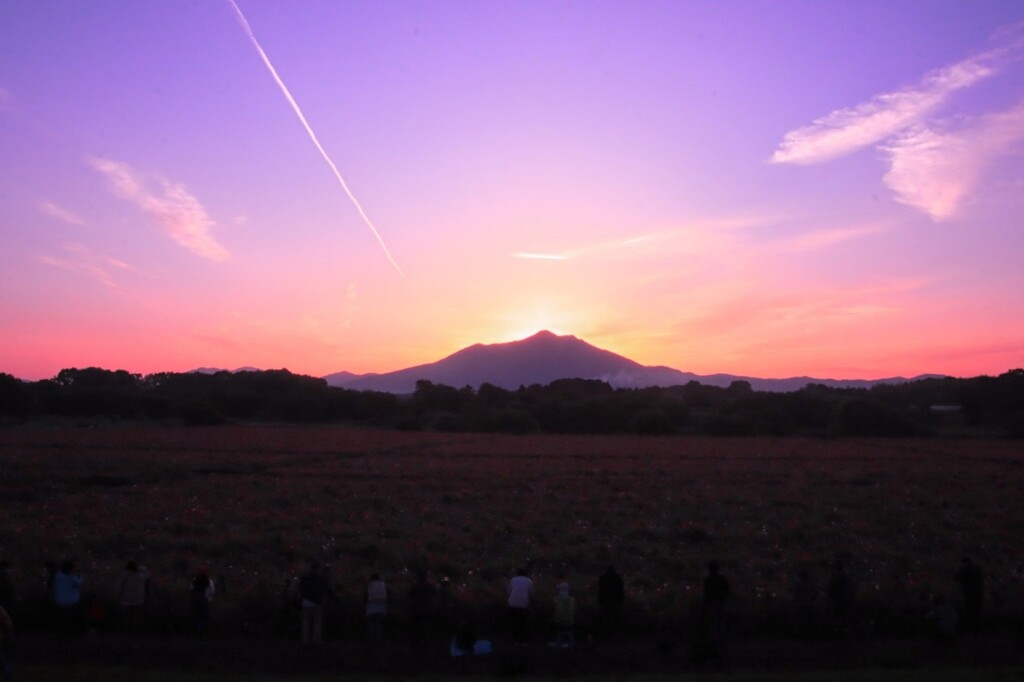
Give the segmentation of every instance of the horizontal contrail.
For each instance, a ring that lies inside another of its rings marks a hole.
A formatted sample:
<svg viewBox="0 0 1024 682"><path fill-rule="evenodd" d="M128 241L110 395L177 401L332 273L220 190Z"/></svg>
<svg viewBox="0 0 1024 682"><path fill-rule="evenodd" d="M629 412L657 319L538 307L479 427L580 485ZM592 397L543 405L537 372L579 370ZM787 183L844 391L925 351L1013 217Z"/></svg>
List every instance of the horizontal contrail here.
<svg viewBox="0 0 1024 682"><path fill-rule="evenodd" d="M557 260L555 261L567 260L571 256L556 254L531 253L525 252L514 253L515 258L542 260Z"/></svg>
<svg viewBox="0 0 1024 682"><path fill-rule="evenodd" d="M380 234L348 186L337 167L323 147L302 112L299 106L282 80L255 36L247 20L235 0L228 0L235 12L239 21L262 60L299 119L313 143L333 172L342 188L355 206L364 221L376 238L390 262L400 274L404 276L402 269L398 265Z"/></svg>

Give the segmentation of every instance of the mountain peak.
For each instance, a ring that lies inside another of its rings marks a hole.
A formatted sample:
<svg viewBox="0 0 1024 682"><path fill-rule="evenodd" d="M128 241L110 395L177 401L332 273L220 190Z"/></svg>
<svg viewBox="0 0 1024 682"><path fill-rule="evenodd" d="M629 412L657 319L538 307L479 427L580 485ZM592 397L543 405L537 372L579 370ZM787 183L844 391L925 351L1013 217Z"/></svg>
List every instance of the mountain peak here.
<svg viewBox="0 0 1024 682"><path fill-rule="evenodd" d="M577 336L568 334L558 334L549 330L545 329L537 332L526 338L518 342L525 343L536 341L565 341L582 342Z"/></svg>
<svg viewBox="0 0 1024 682"><path fill-rule="evenodd" d="M595 347L571 335L559 335L549 330L543 330L518 341L490 344L476 344L458 351L436 362L372 377L364 377L345 382L346 387L360 389L380 390L398 393L409 393L414 390L416 381L421 379L453 386L467 386L477 387L485 383L508 389L535 384L545 385L559 379L582 378L607 380L643 369L637 362Z"/></svg>
<svg viewBox="0 0 1024 682"><path fill-rule="evenodd" d="M702 376L666 367L649 367L609 351L598 348L572 335L560 335L545 329L517 341L489 344L478 343L460 350L438 361L387 373L357 376L344 372L326 377L330 384L357 390L370 390L397 393L413 393L418 380L423 380L455 387L478 387L485 383L511 390L522 386L545 385L560 379L584 379L604 381L615 387L634 388L683 385L691 381L698 381L703 384L726 387L736 380L748 381L755 390L780 391L796 391L810 383L847 387L868 387L880 381L818 380L804 377L788 379L762 379L724 374ZM904 379L891 379L884 383L899 383Z"/></svg>

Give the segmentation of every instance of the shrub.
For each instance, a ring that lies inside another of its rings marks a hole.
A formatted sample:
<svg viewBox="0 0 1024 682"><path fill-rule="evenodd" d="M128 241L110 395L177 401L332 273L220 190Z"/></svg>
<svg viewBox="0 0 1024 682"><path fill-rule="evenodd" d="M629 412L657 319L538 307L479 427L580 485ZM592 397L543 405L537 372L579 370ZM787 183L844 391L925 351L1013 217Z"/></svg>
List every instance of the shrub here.
<svg viewBox="0 0 1024 682"><path fill-rule="evenodd" d="M634 433L645 435L664 435L674 433L674 426L671 420L666 413L661 410L655 409L645 409L637 412L631 419L629 423L629 430Z"/></svg>
<svg viewBox="0 0 1024 682"><path fill-rule="evenodd" d="M461 415L449 412L439 412L430 421L432 430L443 432L462 432L467 430L466 420Z"/></svg>
<svg viewBox="0 0 1024 682"><path fill-rule="evenodd" d="M540 431L540 425L536 418L531 414L521 409L509 408L496 411L493 415L492 422L493 430L498 432L518 434L535 433Z"/></svg>
<svg viewBox="0 0 1024 682"><path fill-rule="evenodd" d="M213 406L208 403L200 402L189 402L181 405L177 414L187 426L195 426L218 425L225 422L224 418Z"/></svg>
<svg viewBox="0 0 1024 682"><path fill-rule="evenodd" d="M913 435L915 430L914 424L907 418L898 412L883 405L865 399L856 399L839 404L833 415L830 427L833 433L843 435L884 437L889 436L906 436Z"/></svg>

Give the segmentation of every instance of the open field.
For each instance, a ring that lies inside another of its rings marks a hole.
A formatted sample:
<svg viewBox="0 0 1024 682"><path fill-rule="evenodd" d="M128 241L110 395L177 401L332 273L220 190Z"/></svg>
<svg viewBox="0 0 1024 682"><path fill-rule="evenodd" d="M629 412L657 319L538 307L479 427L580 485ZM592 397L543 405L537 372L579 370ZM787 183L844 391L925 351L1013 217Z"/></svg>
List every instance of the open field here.
<svg viewBox="0 0 1024 682"><path fill-rule="evenodd" d="M795 571L806 567L824 587L828 563L838 554L845 556L858 586L864 632L916 627L934 591L957 597L953 574L962 555L972 555L985 569L989 623L1015 623L1024 605L1024 510L1024 455L1019 442L964 440L845 440L539 436L383 432L325 427L230 426L210 428L136 426L119 428L0 429L0 491L6 521L0 526L0 557L11 561L11 577L27 605L40 591L42 562L74 557L91 598L112 603L124 561L135 558L152 572L151 618L171 630L187 620L187 583L198 565L207 565L227 590L215 600L214 616L224 628L273 633L288 606L287 586L311 559L325 564L344 605L335 632L351 633L358 628L361 591L369 571L380 571L396 596L393 612L401 618L404 594L417 567L451 579L454 604L480 615L501 609L506 580L517 565L530 565L543 606L551 598L558 573L565 571L581 603L581 622L593 611L595 577L611 562L625 575L631 616L641 629L671 629L684 622L710 558L718 559L733 586L736 632L754 633L785 624Z"/></svg>

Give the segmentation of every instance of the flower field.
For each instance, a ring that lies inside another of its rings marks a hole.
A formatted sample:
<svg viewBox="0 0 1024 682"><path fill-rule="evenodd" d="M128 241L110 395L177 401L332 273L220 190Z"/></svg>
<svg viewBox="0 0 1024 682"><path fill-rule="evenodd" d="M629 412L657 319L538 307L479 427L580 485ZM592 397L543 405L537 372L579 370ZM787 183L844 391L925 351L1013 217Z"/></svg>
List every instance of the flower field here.
<svg viewBox="0 0 1024 682"><path fill-rule="evenodd" d="M857 583L860 602L891 614L922 609L935 591L956 596L953 574L961 557L968 554L983 566L992 614L1019 613L1024 605L1024 505L1024 455L1018 442L963 440L840 440L409 433L324 427L229 426L208 428L135 426L102 428L9 428L0 430L1 559L9 560L16 588L25 595L38 588L43 562L72 557L93 594L112 600L124 563L131 558L150 568L155 592L184 603L188 582L196 567L206 564L228 589L216 605L221 613L238 615L257 601L277 599L286 585L313 560L329 566L331 581L342 598L356 604L368 573L379 570L400 597L420 567L450 578L455 600L472 608L500 607L507 579L518 565L529 565L543 600L553 592L558 574L565 572L585 610L593 605L596 576L610 563L623 573L632 609L654 623L684 612L699 589L708 559L717 559L733 587L735 608L756 623L784 610L797 570L808 569L823 587L833 558L844 557Z"/></svg>

